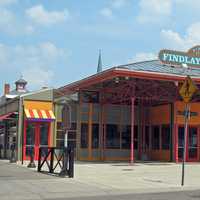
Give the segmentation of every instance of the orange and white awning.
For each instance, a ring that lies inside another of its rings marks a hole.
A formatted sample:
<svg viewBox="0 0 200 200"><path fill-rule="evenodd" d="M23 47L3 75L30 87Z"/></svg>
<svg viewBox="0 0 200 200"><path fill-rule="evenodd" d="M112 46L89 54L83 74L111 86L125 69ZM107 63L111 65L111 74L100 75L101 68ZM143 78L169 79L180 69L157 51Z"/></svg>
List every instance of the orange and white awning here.
<svg viewBox="0 0 200 200"><path fill-rule="evenodd" d="M44 120L55 120L55 116L52 110L46 110L30 109L25 109L27 108L24 109L25 113L27 119Z"/></svg>

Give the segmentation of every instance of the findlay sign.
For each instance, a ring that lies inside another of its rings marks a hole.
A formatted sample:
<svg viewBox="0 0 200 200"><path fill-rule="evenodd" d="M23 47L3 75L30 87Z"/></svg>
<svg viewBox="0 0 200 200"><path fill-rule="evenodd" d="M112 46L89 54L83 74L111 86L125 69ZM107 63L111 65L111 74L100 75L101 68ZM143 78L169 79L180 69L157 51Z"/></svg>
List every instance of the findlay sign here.
<svg viewBox="0 0 200 200"><path fill-rule="evenodd" d="M161 50L159 53L159 59L162 63L166 64L175 65L180 65L185 64L189 66L200 67L200 46L196 46L192 48L187 52L182 52L170 50Z"/></svg>

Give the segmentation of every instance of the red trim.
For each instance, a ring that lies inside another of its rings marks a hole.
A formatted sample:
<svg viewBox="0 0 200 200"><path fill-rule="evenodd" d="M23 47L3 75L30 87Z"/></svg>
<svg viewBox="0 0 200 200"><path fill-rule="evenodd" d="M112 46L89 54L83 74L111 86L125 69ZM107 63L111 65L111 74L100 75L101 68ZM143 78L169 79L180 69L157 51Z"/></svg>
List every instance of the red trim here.
<svg viewBox="0 0 200 200"><path fill-rule="evenodd" d="M178 153L178 126L175 122L174 127L174 134L175 142L174 146L175 152L175 162L178 163L179 162Z"/></svg>
<svg viewBox="0 0 200 200"><path fill-rule="evenodd" d="M198 146L197 156L198 162L200 160L199 155L200 157L200 151L199 153L200 149L200 140L199 142L200 136L200 130L198 129L200 129L198 126L197 133L197 148Z"/></svg>
<svg viewBox="0 0 200 200"><path fill-rule="evenodd" d="M134 158L134 122L135 118L134 113L135 115L134 111L134 107L135 99L133 96L131 99L131 145L130 160L130 164L133 164Z"/></svg>
<svg viewBox="0 0 200 200"><path fill-rule="evenodd" d="M34 152L35 150L34 159L37 160L38 160L39 153L40 141L40 124L41 126L42 122L29 122L28 120L24 120L24 137L23 152L23 156L24 160L28 160L31 159L27 156L26 155L26 142L27 132L26 134L27 128L27 124L30 123L34 124L35 128L35 139ZM48 146L51 146L51 123L49 122L44 122L42 123L47 123L48 125Z"/></svg>
<svg viewBox="0 0 200 200"><path fill-rule="evenodd" d="M112 69L105 71L101 73L97 74L94 75L81 80L65 86L60 88L59 89L60 92L64 94L65 93L71 93L77 90L82 89L94 84L108 80L112 79L115 77L127 77L125 76L143 79L159 80L176 81L181 81L185 80L185 76L179 76L163 74L155 73L134 71L118 69L112 68ZM193 77L193 80L200 83L200 78L197 78Z"/></svg>
<svg viewBox="0 0 200 200"><path fill-rule="evenodd" d="M188 162L197 162L199 159L199 144L198 146L199 140L199 136L198 131L199 133L198 128L199 130L198 126L192 125L193 126L188 126L187 133L187 146L186 150L187 148L186 154L186 158ZM190 158L189 155L189 129L191 128L196 128L197 132L197 157L195 158Z"/></svg>

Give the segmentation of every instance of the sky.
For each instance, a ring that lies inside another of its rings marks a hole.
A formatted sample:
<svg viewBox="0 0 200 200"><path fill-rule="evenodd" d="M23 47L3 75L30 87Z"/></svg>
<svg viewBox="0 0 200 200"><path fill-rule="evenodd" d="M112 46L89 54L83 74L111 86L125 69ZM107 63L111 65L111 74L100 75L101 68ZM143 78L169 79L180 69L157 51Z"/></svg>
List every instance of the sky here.
<svg viewBox="0 0 200 200"><path fill-rule="evenodd" d="M14 88L14 82L22 76L28 81L28 90L36 90L42 87L52 87L56 88L70 83L96 73L99 53L101 48L102 56L103 70L117 65L146 60L157 59L158 51L164 48L185 51L194 46L200 44L200 0L0 0L0 91L3 91L3 85L8 82Z"/></svg>

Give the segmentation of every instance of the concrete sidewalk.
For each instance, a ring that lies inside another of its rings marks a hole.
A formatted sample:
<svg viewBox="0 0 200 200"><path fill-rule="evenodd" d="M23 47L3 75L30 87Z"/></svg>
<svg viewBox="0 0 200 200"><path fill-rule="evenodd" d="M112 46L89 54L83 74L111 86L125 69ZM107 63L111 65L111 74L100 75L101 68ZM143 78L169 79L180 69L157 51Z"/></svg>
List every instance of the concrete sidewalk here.
<svg viewBox="0 0 200 200"><path fill-rule="evenodd" d="M99 196L128 194L139 193L151 193L172 191L193 190L200 189L200 175L199 177L200 164L192 164L186 165L186 187L180 187L181 177L181 165L170 163L137 163L132 166L126 163L95 163L77 162L75 166L75 179L54 177L49 175L45 175L36 172L36 170L29 169L24 166L9 163L8 161L0 161L0 199L3 200L18 199L22 200L27 199L46 199L73 198Z"/></svg>
<svg viewBox="0 0 200 200"><path fill-rule="evenodd" d="M136 163L132 166L127 163L106 163L102 164L88 163L77 163L75 173L76 180L87 183L91 183L113 188L118 189L130 190L145 189L161 188L166 189L175 188L179 188L181 183L181 179L182 165L173 163L152 163ZM186 164L185 177L185 187L196 188L200 188L200 164L194 163Z"/></svg>

